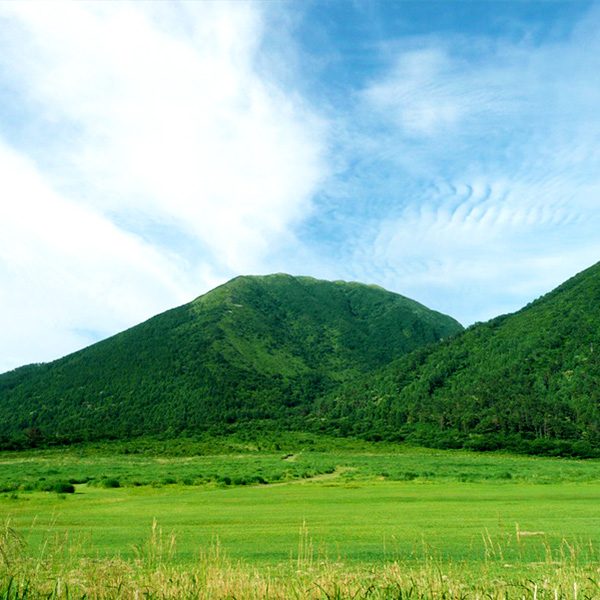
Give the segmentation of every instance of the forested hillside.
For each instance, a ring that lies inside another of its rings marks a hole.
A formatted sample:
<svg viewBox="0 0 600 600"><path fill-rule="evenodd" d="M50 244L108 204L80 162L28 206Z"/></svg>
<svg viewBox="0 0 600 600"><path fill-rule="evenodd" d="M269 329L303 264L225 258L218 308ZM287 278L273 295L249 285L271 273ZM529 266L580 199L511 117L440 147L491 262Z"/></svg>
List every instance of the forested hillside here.
<svg viewBox="0 0 600 600"><path fill-rule="evenodd" d="M474 325L450 340L417 351L396 361L365 380L347 385L342 394L334 394L319 405L322 429L350 435L358 434L377 439L410 440L440 447L465 447L481 450L504 448L531 453L544 453L581 456L600 456L600 263L568 281L552 292L514 314L499 317L487 323Z"/></svg>
<svg viewBox="0 0 600 600"><path fill-rule="evenodd" d="M166 435L207 431L222 433L250 425L258 430L262 427L305 428L314 410L314 401L330 392L340 384L368 373L417 348L450 336L463 328L456 321L408 299L374 286L341 282L328 282L282 274L262 277L240 277L179 308L167 312L118 335L52 363L24 367L0 376L0 438L5 447L162 433Z"/></svg>

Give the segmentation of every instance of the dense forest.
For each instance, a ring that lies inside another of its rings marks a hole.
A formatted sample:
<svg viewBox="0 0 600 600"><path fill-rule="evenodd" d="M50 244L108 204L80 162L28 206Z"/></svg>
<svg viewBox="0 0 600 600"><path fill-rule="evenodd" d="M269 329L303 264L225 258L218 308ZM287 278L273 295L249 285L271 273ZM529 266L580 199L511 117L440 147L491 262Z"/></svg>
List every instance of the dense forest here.
<svg viewBox="0 0 600 600"><path fill-rule="evenodd" d="M402 357L365 379L345 386L343 391L320 402L321 427L348 435L361 435L375 439L405 440L441 447L464 447L480 450L507 449L520 452L588 457L600 455L600 264L597 264L518 312L472 326L453 338Z"/></svg>
<svg viewBox="0 0 600 600"><path fill-rule="evenodd" d="M239 277L184 306L173 309L116 336L53 363L23 367L0 376L0 444L5 448L157 434L172 436L202 432L221 434L241 428L306 428L316 400L335 390L340 384L362 376L419 347L447 337L462 329L459 323L406 298L374 286L341 282L328 282L280 274L261 277Z"/></svg>
<svg viewBox="0 0 600 600"><path fill-rule="evenodd" d="M429 446L585 457L600 457L600 262L516 313L463 329L456 321L408 299L375 286L280 275L237 278L184 306L173 309L125 332L53 363L27 366L0 376L0 447L11 448L148 435L221 435L239 431L268 432L291 430L392 441L406 441Z"/></svg>

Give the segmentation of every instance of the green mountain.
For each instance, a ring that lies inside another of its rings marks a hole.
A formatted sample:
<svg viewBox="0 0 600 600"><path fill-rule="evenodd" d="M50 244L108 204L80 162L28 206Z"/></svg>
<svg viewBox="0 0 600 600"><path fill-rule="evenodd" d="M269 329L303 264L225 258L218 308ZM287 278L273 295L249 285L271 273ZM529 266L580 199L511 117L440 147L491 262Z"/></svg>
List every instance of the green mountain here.
<svg viewBox="0 0 600 600"><path fill-rule="evenodd" d="M124 332L55 362L24 367L0 376L0 435L5 447L15 440L74 441L84 439L117 438L162 432L168 435L204 431L225 432L246 426L302 428L311 420L316 401L343 383L362 376L419 347L447 337L463 329L455 320L430 310L416 302L374 286L341 282L328 282L280 274L261 277L239 277L184 306L168 311Z"/></svg>
<svg viewBox="0 0 600 600"><path fill-rule="evenodd" d="M343 391L321 402L320 411L330 431L388 439L404 439L440 447L466 447L481 450L505 448L522 452L582 456L600 456L600 300L600 262L571 279L552 292L514 314L499 317L486 323L474 325L451 339L400 358L365 380L347 385Z"/></svg>

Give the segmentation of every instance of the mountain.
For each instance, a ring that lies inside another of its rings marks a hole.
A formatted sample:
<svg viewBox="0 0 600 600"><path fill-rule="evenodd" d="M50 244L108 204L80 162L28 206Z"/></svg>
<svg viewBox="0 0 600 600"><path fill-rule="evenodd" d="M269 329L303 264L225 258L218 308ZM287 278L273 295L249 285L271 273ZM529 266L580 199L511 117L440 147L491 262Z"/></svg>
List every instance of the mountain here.
<svg viewBox="0 0 600 600"><path fill-rule="evenodd" d="M303 427L314 408L315 401L343 383L374 370L425 344L434 343L463 329L458 322L408 299L378 287L354 283L324 281L280 274L260 277L239 277L183 306L164 313L122 333L52 363L23 367L0 376L0 435L6 448L15 440L74 441L84 439L117 438L162 432L168 435L209 430L222 433L240 427Z"/></svg>
<svg viewBox="0 0 600 600"><path fill-rule="evenodd" d="M486 323L474 325L453 338L402 357L360 382L354 382L322 402L319 409L329 430L348 435L361 434L372 438L403 439L440 447L465 447L481 450L508 449L514 451L587 457L600 455L600 262L516 313L499 317Z"/></svg>

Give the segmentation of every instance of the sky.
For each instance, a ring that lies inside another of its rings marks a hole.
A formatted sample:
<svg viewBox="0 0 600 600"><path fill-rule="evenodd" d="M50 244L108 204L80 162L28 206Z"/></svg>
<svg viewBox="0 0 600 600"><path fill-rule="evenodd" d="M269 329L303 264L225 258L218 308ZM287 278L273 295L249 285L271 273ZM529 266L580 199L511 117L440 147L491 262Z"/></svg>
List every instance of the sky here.
<svg viewBox="0 0 600 600"><path fill-rule="evenodd" d="M465 325L517 310L600 259L600 2L579 0L444 0L297 0L170 2L0 1L0 373L28 363L51 361L187 302L238 275L278 272L376 284L450 315Z"/></svg>

